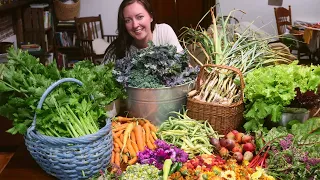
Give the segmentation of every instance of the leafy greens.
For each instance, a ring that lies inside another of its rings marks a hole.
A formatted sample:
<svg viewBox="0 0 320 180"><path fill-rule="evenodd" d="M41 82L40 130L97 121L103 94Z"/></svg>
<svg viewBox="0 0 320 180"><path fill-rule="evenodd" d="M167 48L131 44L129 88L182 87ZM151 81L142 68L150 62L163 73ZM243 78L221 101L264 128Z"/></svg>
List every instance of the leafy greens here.
<svg viewBox="0 0 320 180"><path fill-rule="evenodd" d="M75 137L83 135L82 130L85 134L96 131L104 125L105 113L104 107L115 99L124 97L124 93L121 85L115 81L112 75L113 65L96 66L87 61L83 61L76 63L74 68L70 70L64 70L59 71L55 62L45 67L39 60L23 51L11 48L8 52L8 63L0 66L0 115L4 116L13 121L13 127L7 131L13 134L19 133L24 134L32 122L34 114L37 111L36 129L41 133L52 136L71 137ZM72 77L81 81L84 85L81 87L74 83L65 83L61 84L51 92L45 101L41 110L37 110L36 107L40 98L44 92L50 85L58 80L67 77ZM77 128L81 119L85 120L80 122L85 129ZM68 128L69 121L73 126Z"/></svg>
<svg viewBox="0 0 320 180"><path fill-rule="evenodd" d="M244 126L247 131L257 130L262 127L264 123L264 119L270 116L273 122L279 122L283 108L291 104L296 95L296 88L299 88L302 93L303 93L309 90L316 92L320 83L320 66L315 66L311 65L310 67L304 66L300 66L295 62L288 65L279 65L266 67L257 69L252 72L248 73L245 79L246 85L244 92L245 96L246 107L245 118L249 121Z"/></svg>
<svg viewBox="0 0 320 180"><path fill-rule="evenodd" d="M183 84L191 81L195 79L199 71L198 67L194 68L188 66L188 59L186 53L180 54L176 52L176 47L172 45L165 45L156 46L151 42L149 42L149 46L147 48L140 50L135 54L131 57L125 57L121 59L116 60L115 64L115 68L113 73L117 81L121 83L126 87L150 88L171 87L177 85Z"/></svg>

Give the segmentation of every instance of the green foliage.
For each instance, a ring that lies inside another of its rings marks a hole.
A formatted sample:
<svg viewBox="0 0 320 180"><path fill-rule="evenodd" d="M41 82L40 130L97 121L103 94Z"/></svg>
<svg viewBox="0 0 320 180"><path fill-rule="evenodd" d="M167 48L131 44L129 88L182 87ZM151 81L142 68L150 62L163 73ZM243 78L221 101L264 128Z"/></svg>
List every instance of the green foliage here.
<svg viewBox="0 0 320 180"><path fill-rule="evenodd" d="M66 116L62 114L71 114L71 110L77 117L86 119L85 123L88 123L91 117L96 125L98 119L105 119L104 107L112 101L116 99L124 96L121 86L112 78L112 65L100 66L94 66L91 62L83 61L76 64L74 69L59 71L55 63L45 66L39 62L40 61L26 52L19 50L17 51L11 48L8 53L8 63L0 67L0 115L4 116L13 121L13 127L7 131L13 134L19 133L24 134L32 122L34 114L37 111L37 117L36 128L42 133L48 135L69 137L72 136L68 130L67 126L62 123L67 123L77 118ZM83 82L83 86L81 87L74 83L65 83L61 84L50 93L41 110L36 110L36 107L43 93L50 85L58 80L67 77L72 77L78 79ZM83 125L86 127L90 130L90 125ZM91 97L95 98L92 101Z"/></svg>
<svg viewBox="0 0 320 180"><path fill-rule="evenodd" d="M113 73L117 81L121 83L125 86L137 87L142 88L149 88L170 87L192 81L196 78L199 68L188 67L188 59L186 53L180 54L176 52L176 47L172 45L167 45L155 46L151 41L148 47L140 50L135 54L131 57L125 57L121 59L116 60L115 64L115 68Z"/></svg>
<svg viewBox="0 0 320 180"><path fill-rule="evenodd" d="M273 122L279 122L283 108L289 105L295 97L296 93L295 89L299 88L302 93L306 92L307 90L316 91L320 82L320 66L311 66L309 67L297 65L297 62L287 65L279 65L261 68L255 70L247 75L245 79L246 85L245 90L244 90L246 107L245 118L249 121L244 126L247 131L257 130L263 126L264 119L270 116Z"/></svg>

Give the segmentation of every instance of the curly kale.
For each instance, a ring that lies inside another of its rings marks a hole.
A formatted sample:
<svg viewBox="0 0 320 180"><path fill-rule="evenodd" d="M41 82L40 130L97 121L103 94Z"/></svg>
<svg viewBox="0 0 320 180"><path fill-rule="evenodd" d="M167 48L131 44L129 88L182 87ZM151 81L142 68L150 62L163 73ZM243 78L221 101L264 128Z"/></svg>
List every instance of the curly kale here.
<svg viewBox="0 0 320 180"><path fill-rule="evenodd" d="M142 88L149 88L170 87L186 83L191 81L195 79L199 71L199 67L193 68L194 67L189 67L188 62L189 61L186 53L181 54L176 52L176 47L172 45L165 45L155 46L151 41L148 47L144 49L140 50L130 58L129 57L125 57L116 61L115 66L113 73L117 81L121 83L125 86L137 87Z"/></svg>

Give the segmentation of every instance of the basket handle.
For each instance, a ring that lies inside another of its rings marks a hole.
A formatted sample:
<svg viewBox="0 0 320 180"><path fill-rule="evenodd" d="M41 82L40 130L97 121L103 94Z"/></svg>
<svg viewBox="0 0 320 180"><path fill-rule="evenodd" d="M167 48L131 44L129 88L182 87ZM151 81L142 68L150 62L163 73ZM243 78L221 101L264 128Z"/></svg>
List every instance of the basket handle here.
<svg viewBox="0 0 320 180"><path fill-rule="evenodd" d="M57 81L50 85L42 95L39 102L38 101L37 109L41 109L44 102L48 95L58 86L63 83L68 82L72 82L76 83L81 86L84 84L80 81L74 78L64 78L62 79L61 79ZM30 129L27 130L29 131L33 131L35 129L36 123L36 114L35 112L33 122L30 128Z"/></svg>
<svg viewBox="0 0 320 180"><path fill-rule="evenodd" d="M199 73L198 78L197 76L196 88L197 92L200 88L200 83L203 76L204 76L205 68L210 67L223 69L227 69L235 72L235 73L239 75L240 81L241 95L242 93L241 98L242 101L243 99L243 93L245 86L243 75L241 71L237 68L229 66L222 65L210 64L206 64L202 66Z"/></svg>

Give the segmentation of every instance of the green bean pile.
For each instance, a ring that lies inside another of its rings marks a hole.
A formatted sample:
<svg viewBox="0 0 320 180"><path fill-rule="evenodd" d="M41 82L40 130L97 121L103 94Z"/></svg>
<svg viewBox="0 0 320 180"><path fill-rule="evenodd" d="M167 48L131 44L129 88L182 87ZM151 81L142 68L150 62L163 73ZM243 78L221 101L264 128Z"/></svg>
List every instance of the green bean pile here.
<svg viewBox="0 0 320 180"><path fill-rule="evenodd" d="M212 154L213 148L209 141L209 137L219 138L218 132L214 131L210 124L206 121L200 121L192 119L186 115L186 112L182 114L174 112L178 117L171 116L165 121L161 125L157 133L159 138L182 149L189 154L190 159L200 154Z"/></svg>

